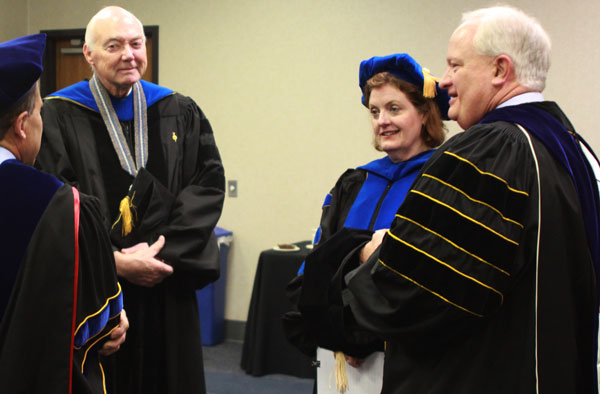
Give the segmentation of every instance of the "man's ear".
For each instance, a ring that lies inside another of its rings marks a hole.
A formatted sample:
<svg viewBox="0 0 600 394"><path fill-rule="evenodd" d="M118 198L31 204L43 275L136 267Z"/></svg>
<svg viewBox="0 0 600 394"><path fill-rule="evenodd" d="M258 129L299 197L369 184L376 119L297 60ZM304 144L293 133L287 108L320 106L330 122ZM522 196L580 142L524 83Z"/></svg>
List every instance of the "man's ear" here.
<svg viewBox="0 0 600 394"><path fill-rule="evenodd" d="M13 125L12 130L15 135L16 138L19 139L25 140L27 136L25 130L25 123L29 115L28 111L24 111L18 115L13 123Z"/></svg>
<svg viewBox="0 0 600 394"><path fill-rule="evenodd" d="M88 43L84 43L83 48L83 53L85 58L88 63L88 64L93 65L92 55L91 57L91 55L92 51L87 44Z"/></svg>
<svg viewBox="0 0 600 394"><path fill-rule="evenodd" d="M493 62L494 68L494 76L492 80L492 85L501 85L513 78L514 78L514 64L512 60L509 56L503 54L496 57Z"/></svg>

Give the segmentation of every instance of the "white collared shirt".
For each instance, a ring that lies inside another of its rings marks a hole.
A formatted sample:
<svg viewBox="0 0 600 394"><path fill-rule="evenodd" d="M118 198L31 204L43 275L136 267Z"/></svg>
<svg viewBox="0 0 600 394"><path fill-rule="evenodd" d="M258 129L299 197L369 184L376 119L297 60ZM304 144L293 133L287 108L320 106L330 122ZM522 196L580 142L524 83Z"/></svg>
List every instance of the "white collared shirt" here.
<svg viewBox="0 0 600 394"><path fill-rule="evenodd" d="M1 164L6 160L12 159L16 159L16 157L7 149L1 146L0 147L0 164Z"/></svg>
<svg viewBox="0 0 600 394"><path fill-rule="evenodd" d="M513 97L497 106L496 108L500 108L528 103L535 102L540 102L544 101L542 93L538 92L528 92Z"/></svg>

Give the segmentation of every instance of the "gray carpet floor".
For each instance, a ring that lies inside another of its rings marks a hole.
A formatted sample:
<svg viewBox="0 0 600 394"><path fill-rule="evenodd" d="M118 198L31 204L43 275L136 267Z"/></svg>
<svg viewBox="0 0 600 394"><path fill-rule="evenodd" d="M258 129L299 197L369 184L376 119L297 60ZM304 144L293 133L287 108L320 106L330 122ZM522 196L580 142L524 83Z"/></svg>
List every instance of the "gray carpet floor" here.
<svg viewBox="0 0 600 394"><path fill-rule="evenodd" d="M256 377L249 375L240 367L242 346L242 342L232 342L228 341L214 346L204 346L203 351L205 377L208 394L276 394L280 393L291 394L313 394L314 379L303 379L291 376L275 374Z"/></svg>

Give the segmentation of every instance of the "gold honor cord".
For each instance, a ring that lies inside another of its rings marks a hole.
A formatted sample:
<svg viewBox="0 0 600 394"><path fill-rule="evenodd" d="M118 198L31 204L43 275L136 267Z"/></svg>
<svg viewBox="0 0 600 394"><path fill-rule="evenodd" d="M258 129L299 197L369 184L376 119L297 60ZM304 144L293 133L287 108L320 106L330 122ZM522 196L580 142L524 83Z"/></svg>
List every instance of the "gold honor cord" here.
<svg viewBox="0 0 600 394"><path fill-rule="evenodd" d="M123 133L121 125L110 100L109 94L99 81L95 73L89 82L90 88L110 136L112 144L119 159L122 168L135 178L139 169L145 166L148 154L147 131L147 112L145 96L143 90L139 81L133 85L134 125L135 162Z"/></svg>

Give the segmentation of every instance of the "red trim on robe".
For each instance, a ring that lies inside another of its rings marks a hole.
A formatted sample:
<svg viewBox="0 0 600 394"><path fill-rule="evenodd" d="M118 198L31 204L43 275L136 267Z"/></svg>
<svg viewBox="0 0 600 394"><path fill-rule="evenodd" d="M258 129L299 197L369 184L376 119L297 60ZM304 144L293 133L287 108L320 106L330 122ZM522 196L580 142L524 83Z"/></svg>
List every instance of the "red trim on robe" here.
<svg viewBox="0 0 600 394"><path fill-rule="evenodd" d="M80 205L80 200L78 190L74 187L72 187L74 202L74 277L73 300L73 314L71 335L69 375L70 378L69 383L69 394L72 394L73 358L74 348L74 340L76 327L77 307L78 281L79 257L79 227Z"/></svg>

